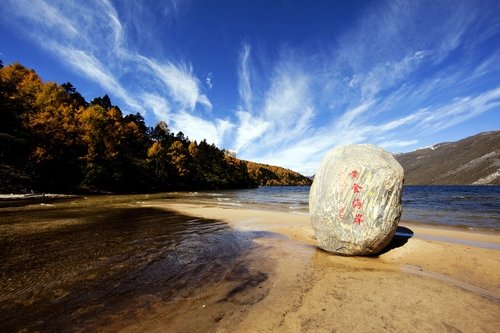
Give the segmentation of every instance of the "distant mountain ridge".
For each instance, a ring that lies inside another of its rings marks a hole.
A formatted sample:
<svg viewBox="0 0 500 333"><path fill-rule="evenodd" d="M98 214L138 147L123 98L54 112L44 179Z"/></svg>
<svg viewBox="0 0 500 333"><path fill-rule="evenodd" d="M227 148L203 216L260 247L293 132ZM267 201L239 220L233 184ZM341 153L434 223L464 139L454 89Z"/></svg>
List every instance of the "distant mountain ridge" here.
<svg viewBox="0 0 500 333"><path fill-rule="evenodd" d="M458 141L441 143L428 147L422 148L412 152L394 155L403 167L405 171L405 185L500 185L500 131L490 131L481 133Z"/></svg>

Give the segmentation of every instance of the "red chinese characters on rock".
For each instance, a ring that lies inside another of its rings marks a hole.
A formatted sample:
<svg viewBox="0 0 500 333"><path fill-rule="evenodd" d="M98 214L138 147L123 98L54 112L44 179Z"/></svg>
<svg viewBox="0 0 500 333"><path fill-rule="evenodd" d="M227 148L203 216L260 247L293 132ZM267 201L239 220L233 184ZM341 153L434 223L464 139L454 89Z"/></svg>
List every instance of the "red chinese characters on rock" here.
<svg viewBox="0 0 500 333"><path fill-rule="evenodd" d="M355 183L354 184L352 188L354 192L355 193L359 193L362 188L359 184Z"/></svg>
<svg viewBox="0 0 500 333"><path fill-rule="evenodd" d="M352 187L355 197L352 202L352 207L358 210L362 210L362 202L358 196L363 187L359 184L355 182ZM363 220L363 214L361 213L356 213L353 224L359 224L364 221ZM349 174L353 179L357 178L359 174L360 173L356 170L352 170Z"/></svg>
<svg viewBox="0 0 500 333"><path fill-rule="evenodd" d="M362 207L362 203L360 199L359 198L355 198L352 203L352 207L354 208L361 209Z"/></svg>

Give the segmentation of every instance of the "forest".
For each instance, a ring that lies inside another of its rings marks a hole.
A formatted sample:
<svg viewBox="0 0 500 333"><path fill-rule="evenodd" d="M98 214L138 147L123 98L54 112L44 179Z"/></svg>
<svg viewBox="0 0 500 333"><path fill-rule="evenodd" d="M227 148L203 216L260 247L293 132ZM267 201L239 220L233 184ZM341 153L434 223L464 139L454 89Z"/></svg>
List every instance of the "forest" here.
<svg viewBox="0 0 500 333"><path fill-rule="evenodd" d="M17 63L6 66L0 62L0 192L57 192L61 193L88 192L94 193L111 192L115 193L152 192L176 190L246 188L262 185L310 185L310 179L290 170L241 160L205 140L198 142L189 140L182 132L172 133L166 123L162 121L152 127L147 126L141 114L124 114L119 106L113 104L108 96L97 97L88 103L71 83L58 84L54 82L43 82L36 72Z"/></svg>

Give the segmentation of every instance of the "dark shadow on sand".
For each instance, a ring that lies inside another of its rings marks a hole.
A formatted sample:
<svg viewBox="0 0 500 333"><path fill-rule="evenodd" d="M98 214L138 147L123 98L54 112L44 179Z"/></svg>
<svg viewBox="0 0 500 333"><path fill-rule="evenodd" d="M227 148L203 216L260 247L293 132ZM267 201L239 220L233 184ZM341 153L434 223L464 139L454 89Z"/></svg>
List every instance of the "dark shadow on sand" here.
<svg viewBox="0 0 500 333"><path fill-rule="evenodd" d="M407 243L409 239L413 237L414 234L412 230L406 227L402 226L398 226L395 234L389 244L384 247L380 252L370 255L362 255L362 257L375 258L392 250L403 246ZM346 254L329 252L325 250L320 247L317 247L317 250L332 255L332 254L342 256L352 256Z"/></svg>
<svg viewBox="0 0 500 333"><path fill-rule="evenodd" d="M409 239L413 237L414 233L412 230L406 227L402 226L398 226L396 230L396 232L393 238L389 244L376 255L377 256L381 255L388 252L392 250L403 246L407 243Z"/></svg>

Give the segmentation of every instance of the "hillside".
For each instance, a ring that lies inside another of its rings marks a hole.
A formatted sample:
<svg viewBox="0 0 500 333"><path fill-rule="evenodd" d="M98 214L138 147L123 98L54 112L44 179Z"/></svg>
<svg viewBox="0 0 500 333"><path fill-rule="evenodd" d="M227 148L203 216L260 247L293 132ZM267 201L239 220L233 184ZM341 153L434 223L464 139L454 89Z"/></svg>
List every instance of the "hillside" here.
<svg viewBox="0 0 500 333"><path fill-rule="evenodd" d="M189 140L182 132L172 133L165 122L159 122L155 127L147 127L141 114L124 114L119 107L113 104L108 96L97 97L88 103L70 82L61 85L51 82L44 82L35 72L17 63L2 67L0 62L0 147L0 193L43 192L154 192L174 190L244 188L260 185L297 185L308 184L304 177L292 171L273 166L261 165L239 160L229 155L223 150L203 140L199 142Z"/></svg>
<svg viewBox="0 0 500 333"><path fill-rule="evenodd" d="M396 154L395 157L401 164L405 171L405 185L464 185L468 184L481 185L487 184L496 185L500 185L500 131L493 131L478 134L455 142L449 142L437 144L431 147L419 149L413 152L401 154Z"/></svg>
<svg viewBox="0 0 500 333"><path fill-rule="evenodd" d="M255 181L258 185L263 186L287 186L292 185L299 186L310 185L312 184L312 180L298 173L291 170L276 166L274 166L247 161L246 161L249 174L251 179Z"/></svg>

